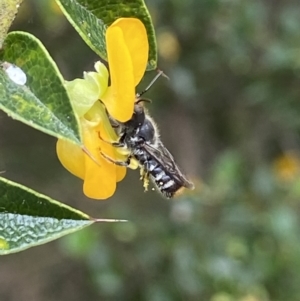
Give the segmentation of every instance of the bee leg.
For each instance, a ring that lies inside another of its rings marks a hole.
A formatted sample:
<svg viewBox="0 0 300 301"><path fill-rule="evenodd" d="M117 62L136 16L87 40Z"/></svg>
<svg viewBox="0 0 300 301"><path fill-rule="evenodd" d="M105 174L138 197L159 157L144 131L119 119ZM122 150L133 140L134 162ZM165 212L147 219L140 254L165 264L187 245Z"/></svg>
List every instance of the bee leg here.
<svg viewBox="0 0 300 301"><path fill-rule="evenodd" d="M110 122L112 127L114 128L118 128L120 125L117 121L110 116L109 115L109 120Z"/></svg>
<svg viewBox="0 0 300 301"><path fill-rule="evenodd" d="M130 164L130 157L127 157L129 158L125 161L123 161L115 160L111 158L102 152L100 150L100 153L105 159L114 164L119 166L128 167Z"/></svg>
<svg viewBox="0 0 300 301"><path fill-rule="evenodd" d="M98 136L100 140L101 139L102 141L115 147L120 147L120 148L125 146L126 145L122 142L113 142L106 140L102 138L100 132L98 132Z"/></svg>

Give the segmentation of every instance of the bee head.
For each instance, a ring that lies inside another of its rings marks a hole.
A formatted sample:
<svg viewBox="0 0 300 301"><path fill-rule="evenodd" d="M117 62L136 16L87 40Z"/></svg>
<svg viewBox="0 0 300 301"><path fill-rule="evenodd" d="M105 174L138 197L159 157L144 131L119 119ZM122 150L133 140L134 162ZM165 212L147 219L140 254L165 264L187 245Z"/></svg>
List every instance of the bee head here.
<svg viewBox="0 0 300 301"><path fill-rule="evenodd" d="M135 103L134 106L134 111L131 119L125 123L125 126L134 130L135 130L142 126L145 121L145 111L144 106L140 103L145 102L151 102L149 101L151 100L138 98Z"/></svg>

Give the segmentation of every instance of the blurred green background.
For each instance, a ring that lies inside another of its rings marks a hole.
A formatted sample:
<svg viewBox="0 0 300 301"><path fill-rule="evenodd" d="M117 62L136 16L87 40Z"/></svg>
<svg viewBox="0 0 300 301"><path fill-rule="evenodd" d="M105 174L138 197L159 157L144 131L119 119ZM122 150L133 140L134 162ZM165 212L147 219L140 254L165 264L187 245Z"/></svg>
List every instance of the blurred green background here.
<svg viewBox="0 0 300 301"><path fill-rule="evenodd" d="M170 78L170 82L162 77L146 96L154 100L148 108L160 127L162 139L174 155L179 165L195 180L196 190L184 194L176 200L164 200L155 192L144 193L138 172L130 170L125 180L120 184L114 197L106 201L91 201L82 194L82 182L64 170L56 158L54 138L49 137L7 117L4 113L0 113L0 169L7 177L80 209L95 217L130 219L128 224L99 224L63 239L16 254L0 258L0 300L11 301L93 300L156 301L296 301L300 300L300 166L300 8L298 0L152 0L147 3L155 25L159 50L159 66ZM25 0L11 30L23 30L34 34L44 43L67 80L82 77L83 71L91 71L98 58L84 43L59 10L53 0ZM138 89L143 89L156 73L149 72Z"/></svg>

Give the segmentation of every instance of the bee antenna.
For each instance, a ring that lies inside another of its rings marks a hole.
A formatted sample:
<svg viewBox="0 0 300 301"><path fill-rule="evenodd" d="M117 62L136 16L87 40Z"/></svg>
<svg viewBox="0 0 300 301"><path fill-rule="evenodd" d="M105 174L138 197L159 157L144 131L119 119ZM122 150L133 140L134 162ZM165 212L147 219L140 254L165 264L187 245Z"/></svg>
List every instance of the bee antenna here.
<svg viewBox="0 0 300 301"><path fill-rule="evenodd" d="M165 75L165 73L161 70L157 69L158 74L157 72L157 74L146 88L142 92L138 93L137 92L136 98L139 98L148 91L151 87L161 75L169 79L167 75Z"/></svg>
<svg viewBox="0 0 300 301"><path fill-rule="evenodd" d="M159 74L160 72L162 76L169 80L171 79L161 70L157 68L156 70Z"/></svg>

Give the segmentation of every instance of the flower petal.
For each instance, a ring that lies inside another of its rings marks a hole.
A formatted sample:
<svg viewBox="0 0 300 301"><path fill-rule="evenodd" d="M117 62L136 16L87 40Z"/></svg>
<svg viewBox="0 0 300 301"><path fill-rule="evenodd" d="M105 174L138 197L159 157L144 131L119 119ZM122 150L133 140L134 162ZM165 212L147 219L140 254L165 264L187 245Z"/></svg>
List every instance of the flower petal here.
<svg viewBox="0 0 300 301"><path fill-rule="evenodd" d="M94 67L97 72L84 72L84 79L98 86L98 94L96 98L96 100L100 99L103 94L105 93L108 86L108 80L109 76L108 71L105 65L99 61L97 61L94 66Z"/></svg>
<svg viewBox="0 0 300 301"><path fill-rule="evenodd" d="M77 145L65 140L59 139L57 142L56 147L57 155L61 163L69 172L82 179L84 179L85 171L84 154L81 148Z"/></svg>
<svg viewBox="0 0 300 301"><path fill-rule="evenodd" d="M135 86L139 83L143 76L145 72L148 60L149 46L147 32L145 27L143 23L139 19L133 18L118 18L107 30L107 35L109 35L111 30L112 30L116 27L122 30L123 36L124 41L129 51L132 62L133 67L134 79ZM109 64L111 63L109 60Z"/></svg>
<svg viewBox="0 0 300 301"><path fill-rule="evenodd" d="M135 88L132 61L128 49L125 43L122 31L119 27L115 27L107 29L106 39L111 81L111 85L108 89L106 94L101 98L103 101L110 115L121 122L125 122L131 118L134 106L135 96Z"/></svg>
<svg viewBox="0 0 300 301"><path fill-rule="evenodd" d="M126 175L127 170L126 167L118 166L116 168L116 181L119 182L123 180Z"/></svg>
<svg viewBox="0 0 300 301"><path fill-rule="evenodd" d="M115 160L124 162L127 160L128 156L120 154L117 148L106 142L117 142L118 140L116 135L114 131L114 135L111 135L109 131L106 130L107 126L105 121L104 121L102 122L101 123L100 128L101 138L105 141L102 141L101 145L101 149L104 154ZM119 182L124 179L127 170L126 167L118 166L116 164L116 181ZM111 127L110 125L109 123L109 127Z"/></svg>
<svg viewBox="0 0 300 301"><path fill-rule="evenodd" d="M94 82L89 81L82 79L75 79L75 80L68 82L65 83L69 96L72 101L72 105L74 109L74 110L79 117L83 116L93 105L99 98L99 90L98 85Z"/></svg>
<svg viewBox="0 0 300 301"><path fill-rule="evenodd" d="M112 163L107 160L101 155L100 150L109 156L108 151L103 149L102 141L99 137L99 133L100 127L95 127L91 128L86 120L82 122L84 144L85 146L91 154L92 158L86 155L85 156L85 174L83 190L86 196L95 199L104 199L108 198L114 194L116 187L116 166ZM112 149L114 148L108 144Z"/></svg>
<svg viewBox="0 0 300 301"><path fill-rule="evenodd" d="M119 121L124 122L128 121L132 116L135 98L135 87L140 81L144 74L148 59L148 52L149 48L146 30L143 24L140 20L133 18L121 18L116 21L107 29L106 38L107 51L111 80L111 85L107 90L102 99L110 115Z"/></svg>
<svg viewBox="0 0 300 301"><path fill-rule="evenodd" d="M111 142L116 142L118 138L117 135L111 125L104 105L100 102L96 102L93 106L85 116L85 117L89 122L89 124L94 124L96 127L101 122L103 127L103 131L102 132L106 133L108 136L107 140Z"/></svg>
<svg viewBox="0 0 300 301"><path fill-rule="evenodd" d="M104 64L99 61L97 61L94 66L97 72L84 72L84 79L76 79L72 81L65 81L66 88L71 99L74 110L79 117L81 117L93 106L95 102L99 100L106 91L108 86L108 71Z"/></svg>
<svg viewBox="0 0 300 301"><path fill-rule="evenodd" d="M106 67L102 62L98 61L94 64L94 66L95 70L100 74L102 75L105 80L105 83L109 76L109 73Z"/></svg>

